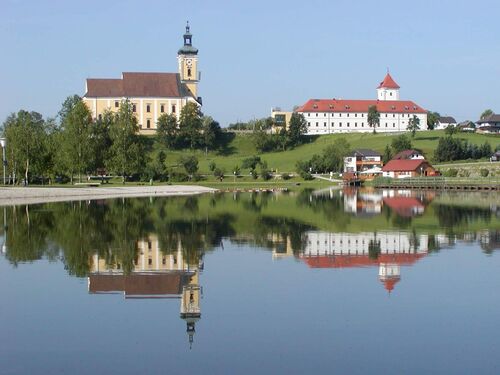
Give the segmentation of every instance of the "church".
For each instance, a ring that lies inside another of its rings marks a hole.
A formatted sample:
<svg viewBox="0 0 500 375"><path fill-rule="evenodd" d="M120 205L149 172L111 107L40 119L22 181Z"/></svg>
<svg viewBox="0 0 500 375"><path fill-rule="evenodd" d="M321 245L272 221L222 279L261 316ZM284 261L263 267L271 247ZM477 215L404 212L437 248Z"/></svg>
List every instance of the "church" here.
<svg viewBox="0 0 500 375"><path fill-rule="evenodd" d="M419 119L420 130L425 130L427 126L427 111L412 101L400 100L400 87L394 80L388 72L377 88L377 99L369 100L318 99L311 99L295 111L303 114L307 124L307 135L338 133L370 132L374 130L368 123L368 111L371 106L375 106L380 114L380 121L374 131L379 132L406 132L410 120L414 115Z"/></svg>
<svg viewBox="0 0 500 375"><path fill-rule="evenodd" d="M178 51L178 73L128 72L123 72L120 78L87 78L86 83L86 92L83 99L90 110L94 119L100 119L105 111L117 112L123 100L129 100L136 116L141 134L155 134L157 118L164 114L173 114L179 118L182 109L188 102L194 102L201 106L202 101L198 94L198 85L201 74L198 70L198 49L192 45L192 35L188 22L183 38L185 43Z"/></svg>

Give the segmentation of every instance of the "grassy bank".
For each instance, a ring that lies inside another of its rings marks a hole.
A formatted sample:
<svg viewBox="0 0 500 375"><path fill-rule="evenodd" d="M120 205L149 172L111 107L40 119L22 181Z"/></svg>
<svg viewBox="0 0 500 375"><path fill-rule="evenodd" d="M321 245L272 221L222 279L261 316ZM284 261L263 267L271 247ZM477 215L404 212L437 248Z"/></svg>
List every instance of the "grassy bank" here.
<svg viewBox="0 0 500 375"><path fill-rule="evenodd" d="M399 134L390 135L386 134L355 133L351 134L335 134L319 136L312 136L309 143L299 146L294 149L281 152L273 152L260 154L255 148L252 141L251 135L237 134L229 143L223 152L210 152L206 155L204 151L198 150L167 151L167 164L174 166L181 155L195 155L199 160L200 173L209 174L209 162L215 162L218 167L224 169L229 175L236 164L240 166L243 160L253 155L259 155L268 163L268 167L279 172L294 172L297 161L311 158L313 154L322 152L324 148L331 144L339 137L345 137L350 144L352 148L370 148L382 153L387 145L391 145L392 140ZM418 133L412 141L413 147L423 151L428 160L432 160L435 148L437 147L439 138L444 136L444 131L423 131ZM493 149L500 144L500 136L479 134L461 133L454 136L466 140L471 143L479 145L485 142L489 142Z"/></svg>

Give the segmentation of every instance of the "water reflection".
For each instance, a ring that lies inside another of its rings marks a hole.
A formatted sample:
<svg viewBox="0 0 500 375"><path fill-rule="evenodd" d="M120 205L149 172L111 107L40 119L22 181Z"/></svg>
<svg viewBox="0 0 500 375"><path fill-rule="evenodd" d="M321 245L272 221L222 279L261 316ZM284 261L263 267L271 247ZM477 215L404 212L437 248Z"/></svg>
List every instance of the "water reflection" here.
<svg viewBox="0 0 500 375"><path fill-rule="evenodd" d="M497 193L472 193L442 194L430 191L330 189L318 192L304 190L297 193L249 193L217 194L193 197L105 200L58 203L3 208L2 254L14 267L41 259L62 262L69 275L88 278L88 293L93 294L123 294L126 299L179 299L180 318L185 321L189 341L192 345L197 323L201 317L202 288L200 279L206 254L223 247L224 240L236 245L251 245L271 252L273 259L294 258L312 268L346 269L357 267L377 267L379 280L389 293L403 277L404 267L412 266L428 255L453 246L459 241L479 243L484 253L489 254L500 248L500 213Z"/></svg>

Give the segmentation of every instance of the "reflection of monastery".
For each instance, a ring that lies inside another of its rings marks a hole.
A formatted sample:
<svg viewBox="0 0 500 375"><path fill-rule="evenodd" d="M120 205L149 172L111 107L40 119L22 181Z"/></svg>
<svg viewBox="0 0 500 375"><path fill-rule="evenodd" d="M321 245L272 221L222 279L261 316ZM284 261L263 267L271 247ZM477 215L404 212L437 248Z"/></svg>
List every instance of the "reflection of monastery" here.
<svg viewBox="0 0 500 375"><path fill-rule="evenodd" d="M343 190L344 207L345 212L365 216L377 215L381 213L384 205L389 207L392 211L403 217L410 217L423 214L425 206L435 197L435 193L428 191L418 193L407 190L371 190L367 189L363 190L348 188Z"/></svg>
<svg viewBox="0 0 500 375"><path fill-rule="evenodd" d="M157 237L151 237L137 242L138 255L134 262L134 269L128 274L124 274L121 263L107 264L105 259L101 258L96 254L92 256L88 281L89 292L93 294L104 294L123 293L126 298L181 298L180 317L186 321L190 345L192 344L195 331L195 324L201 317L200 301L202 289L199 283L199 271L203 269L202 262L193 266L184 257L180 243L175 251L170 254L163 254L159 247Z"/></svg>
<svg viewBox="0 0 500 375"><path fill-rule="evenodd" d="M304 250L300 255L300 259L313 268L342 268L379 266L379 278L383 283L386 289L391 292L401 276L401 266L411 266L428 253L428 236L402 232L358 233L340 233L318 232L311 231L307 233L307 244Z"/></svg>

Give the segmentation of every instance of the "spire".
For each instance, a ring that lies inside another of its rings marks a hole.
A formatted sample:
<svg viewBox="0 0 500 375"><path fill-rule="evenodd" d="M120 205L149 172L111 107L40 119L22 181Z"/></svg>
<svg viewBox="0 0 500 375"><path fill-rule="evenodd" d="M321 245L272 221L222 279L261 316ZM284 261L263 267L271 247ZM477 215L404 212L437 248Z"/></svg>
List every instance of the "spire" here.
<svg viewBox="0 0 500 375"><path fill-rule="evenodd" d="M378 88L398 89L401 87L394 81L389 72L389 70L387 67L387 72L385 77L383 81L379 84Z"/></svg>
<svg viewBox="0 0 500 375"><path fill-rule="evenodd" d="M185 32L183 36L184 44L183 46L178 52L179 55L197 55L198 51L198 49L192 46L192 35L190 31L190 28L189 21L186 22Z"/></svg>

